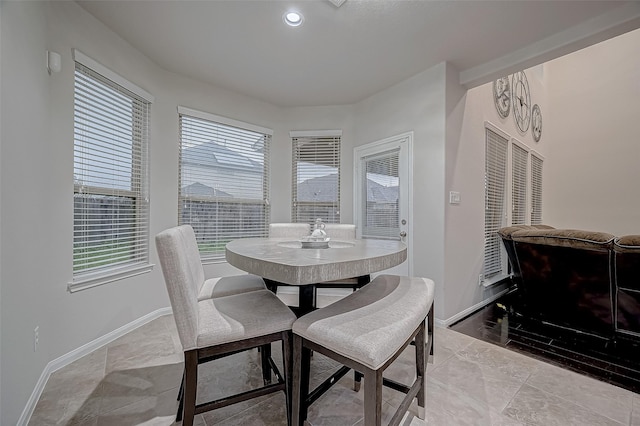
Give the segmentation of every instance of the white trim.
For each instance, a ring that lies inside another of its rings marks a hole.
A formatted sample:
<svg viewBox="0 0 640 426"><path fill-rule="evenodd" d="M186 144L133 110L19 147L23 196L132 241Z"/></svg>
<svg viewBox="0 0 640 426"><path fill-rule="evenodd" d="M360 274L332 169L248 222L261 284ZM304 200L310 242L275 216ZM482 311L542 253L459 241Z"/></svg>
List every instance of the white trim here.
<svg viewBox="0 0 640 426"><path fill-rule="evenodd" d="M74 293L78 291L84 290L112 282L137 276L151 271L156 264L144 263L144 264L126 268L122 267L112 269L112 270L84 275L70 281L67 288L70 293Z"/></svg>
<svg viewBox="0 0 640 426"><path fill-rule="evenodd" d="M531 148L528 145L513 137L512 136L511 141L512 145L517 145L529 154L531 152Z"/></svg>
<svg viewBox="0 0 640 426"><path fill-rule="evenodd" d="M485 121L484 124L485 129L488 129L492 131L508 141L512 139L512 136L507 133L491 122L489 121Z"/></svg>
<svg viewBox="0 0 640 426"><path fill-rule="evenodd" d="M551 60L637 28L637 23L640 18L640 2L627 2L622 6L618 7L521 48L495 59L459 72L459 84L468 89L482 85L500 76L531 67Z"/></svg>
<svg viewBox="0 0 640 426"><path fill-rule="evenodd" d="M51 374L60 369L104 346L122 336L144 325L153 320L165 315L172 314L171 307L164 307L152 312L94 340L59 357L49 362L43 371L30 397L17 422L17 426L26 426L29 422L38 401Z"/></svg>
<svg viewBox="0 0 640 426"><path fill-rule="evenodd" d="M226 125L233 127L265 134L273 136L273 130L260 126L225 117L181 106L177 106L177 111L178 113Z"/></svg>
<svg viewBox="0 0 640 426"><path fill-rule="evenodd" d="M413 189L414 174L413 169L413 144L414 132L410 131L401 134L355 147L354 146L353 169L353 206L354 222L357 226L358 232L361 232L360 219L357 215L359 208L358 202L361 196L362 191L358 181L360 174L360 161L361 157L366 156L368 151L374 151L379 149L385 145L395 142L399 146L405 139L407 143L407 157L408 161L407 168L408 180L407 184L408 200L408 207L407 218L408 224L407 229L407 233L410 237L406 243L409 255L407 260L408 264L408 274L413 275L413 222L413 200L414 196Z"/></svg>
<svg viewBox="0 0 640 426"><path fill-rule="evenodd" d="M435 322L442 325L447 326L447 327L480 309L488 305L502 296L508 292L510 288L507 288L490 297L460 312L445 320L440 320L436 319Z"/></svg>
<svg viewBox="0 0 640 426"><path fill-rule="evenodd" d="M141 97L150 103L154 103L154 96L145 90L133 83L81 52L80 50L73 48L72 51L72 56L74 60L98 73L108 79Z"/></svg>
<svg viewBox="0 0 640 426"><path fill-rule="evenodd" d="M536 157L544 162L545 158L544 156L535 150L532 149L530 152L531 155Z"/></svg>
<svg viewBox="0 0 640 426"><path fill-rule="evenodd" d="M342 130L310 130L306 131L289 131L290 138L307 137L342 137Z"/></svg>

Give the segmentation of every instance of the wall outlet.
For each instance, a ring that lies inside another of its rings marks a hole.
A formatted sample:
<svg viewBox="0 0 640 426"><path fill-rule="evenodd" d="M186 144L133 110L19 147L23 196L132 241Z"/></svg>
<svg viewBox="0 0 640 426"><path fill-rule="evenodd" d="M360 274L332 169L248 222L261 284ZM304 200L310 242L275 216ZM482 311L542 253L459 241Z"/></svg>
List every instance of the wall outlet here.
<svg viewBox="0 0 640 426"><path fill-rule="evenodd" d="M478 286L482 286L484 281L484 276L483 274L479 274L478 279Z"/></svg>
<svg viewBox="0 0 640 426"><path fill-rule="evenodd" d="M34 330L34 352L36 352L38 348L39 342L39 326L36 326Z"/></svg>

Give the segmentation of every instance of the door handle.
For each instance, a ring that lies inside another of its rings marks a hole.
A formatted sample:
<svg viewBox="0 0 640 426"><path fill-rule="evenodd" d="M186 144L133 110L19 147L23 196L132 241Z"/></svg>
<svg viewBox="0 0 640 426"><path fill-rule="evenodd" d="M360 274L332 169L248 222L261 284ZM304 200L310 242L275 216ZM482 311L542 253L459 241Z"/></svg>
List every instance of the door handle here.
<svg viewBox="0 0 640 426"><path fill-rule="evenodd" d="M401 231L399 235L401 236L399 237L406 237L407 235L408 234L404 231Z"/></svg>

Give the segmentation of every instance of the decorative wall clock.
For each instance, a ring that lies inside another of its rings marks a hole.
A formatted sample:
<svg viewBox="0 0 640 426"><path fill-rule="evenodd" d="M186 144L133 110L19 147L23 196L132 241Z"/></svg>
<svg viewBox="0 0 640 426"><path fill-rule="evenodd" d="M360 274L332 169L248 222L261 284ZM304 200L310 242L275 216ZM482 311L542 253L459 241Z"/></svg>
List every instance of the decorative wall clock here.
<svg viewBox="0 0 640 426"><path fill-rule="evenodd" d="M532 129L532 134L535 142L539 142L541 137L542 127L542 118L540 108L538 104L535 104L532 109L532 125L531 123Z"/></svg>
<svg viewBox="0 0 640 426"><path fill-rule="evenodd" d="M531 117L531 102L528 82L524 70L513 74L512 95L514 118L517 125L521 132L525 133L529 128Z"/></svg>
<svg viewBox="0 0 640 426"><path fill-rule="evenodd" d="M511 104L511 89L509 79L508 77L501 77L493 82L493 93L495 105L498 112L501 117L505 118L509 115Z"/></svg>

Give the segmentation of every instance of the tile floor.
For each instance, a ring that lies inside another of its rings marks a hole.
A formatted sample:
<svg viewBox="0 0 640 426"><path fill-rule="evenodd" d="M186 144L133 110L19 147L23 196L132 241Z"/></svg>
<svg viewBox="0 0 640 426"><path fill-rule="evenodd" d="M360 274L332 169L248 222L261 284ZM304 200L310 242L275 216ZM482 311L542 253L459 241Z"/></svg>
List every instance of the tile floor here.
<svg viewBox="0 0 640 426"><path fill-rule="evenodd" d="M640 426L640 395L445 328L435 328L435 362L428 366L427 422L417 419L415 402L403 421L404 426L424 424L442 426L469 425L617 425ZM182 372L182 354L172 316L164 316L152 321L52 374L38 402L29 425L174 425L177 405L176 398ZM250 351L201 366L200 397L207 398L222 396L221 392L237 392L260 383L261 378L258 351ZM279 393L196 416L196 425L285 425L284 395ZM362 424L363 396L351 390L352 375L347 375L311 407L308 419L313 426L326 425L346 426ZM409 347L388 370L389 377L408 383L412 378L413 347ZM312 386L327 377L337 364L315 353L312 363ZM384 388L384 411L387 422L402 397L400 393ZM280 352L274 344L274 359L278 361Z"/></svg>
<svg viewBox="0 0 640 426"><path fill-rule="evenodd" d="M517 351L547 362L635 392L640 394L640 342L619 336L615 341L577 333L528 319L521 309L518 292L514 291L502 297L496 301L450 327L464 334Z"/></svg>

